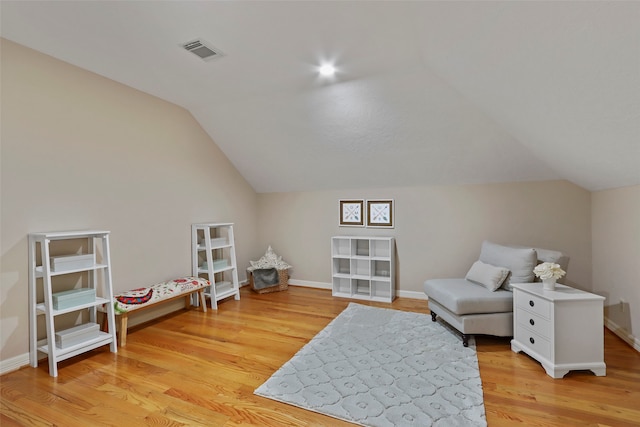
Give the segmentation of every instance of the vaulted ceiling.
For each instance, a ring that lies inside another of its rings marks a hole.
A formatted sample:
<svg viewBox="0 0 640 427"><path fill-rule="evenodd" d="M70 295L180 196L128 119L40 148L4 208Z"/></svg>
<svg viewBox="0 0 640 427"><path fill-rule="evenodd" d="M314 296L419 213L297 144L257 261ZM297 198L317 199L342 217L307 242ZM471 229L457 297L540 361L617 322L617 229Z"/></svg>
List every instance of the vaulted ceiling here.
<svg viewBox="0 0 640 427"><path fill-rule="evenodd" d="M640 2L609 2L295 1L1 1L1 36L16 42L179 105L188 109L258 193L262 192L566 179L591 191L640 184ZM199 37L224 53L223 57L207 62L184 50L181 45ZM333 62L338 70L334 78L320 78L316 70L323 61Z"/></svg>

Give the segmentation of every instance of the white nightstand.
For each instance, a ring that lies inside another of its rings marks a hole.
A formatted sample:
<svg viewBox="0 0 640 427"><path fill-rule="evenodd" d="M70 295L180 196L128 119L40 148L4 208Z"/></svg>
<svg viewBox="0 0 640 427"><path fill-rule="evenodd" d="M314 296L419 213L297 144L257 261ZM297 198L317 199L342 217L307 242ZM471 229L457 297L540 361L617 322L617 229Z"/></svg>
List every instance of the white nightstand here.
<svg viewBox="0 0 640 427"><path fill-rule="evenodd" d="M525 284L513 284L514 302L514 337L511 343L512 350L517 353L523 351L541 363L548 375L554 378L561 378L571 370L590 370L597 376L606 376L606 367L604 360L604 340L603 307L604 297L559 284L554 291L543 290L542 283L527 283Z"/></svg>

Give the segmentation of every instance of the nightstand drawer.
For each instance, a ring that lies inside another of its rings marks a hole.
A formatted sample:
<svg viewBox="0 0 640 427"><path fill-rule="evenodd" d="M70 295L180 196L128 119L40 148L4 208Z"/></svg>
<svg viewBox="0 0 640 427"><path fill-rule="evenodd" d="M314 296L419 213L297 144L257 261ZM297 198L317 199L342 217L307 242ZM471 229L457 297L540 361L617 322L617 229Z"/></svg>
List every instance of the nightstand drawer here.
<svg viewBox="0 0 640 427"><path fill-rule="evenodd" d="M516 325L515 339L527 348L532 350L545 359L551 359L551 348L550 341L539 335L533 332L521 325Z"/></svg>
<svg viewBox="0 0 640 427"><path fill-rule="evenodd" d="M530 312L537 314L542 317L546 319L550 318L551 307L551 303L546 300L522 291L517 291L515 296L516 302L516 306L524 309Z"/></svg>
<svg viewBox="0 0 640 427"><path fill-rule="evenodd" d="M551 325L550 321L545 318L529 312L525 310L519 310L516 315L518 324L535 333L546 339L550 339L552 335Z"/></svg>

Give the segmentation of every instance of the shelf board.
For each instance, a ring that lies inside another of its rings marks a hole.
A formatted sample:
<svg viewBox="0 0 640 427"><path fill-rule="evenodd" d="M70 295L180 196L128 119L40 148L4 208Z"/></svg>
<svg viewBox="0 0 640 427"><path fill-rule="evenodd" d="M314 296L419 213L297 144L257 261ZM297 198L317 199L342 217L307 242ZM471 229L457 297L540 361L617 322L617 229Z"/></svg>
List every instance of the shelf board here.
<svg viewBox="0 0 640 427"><path fill-rule="evenodd" d="M341 292L333 291L333 296L338 297L354 299L371 301L387 303L393 302L392 301L390 296L372 296L368 294L359 293Z"/></svg>
<svg viewBox="0 0 640 427"><path fill-rule="evenodd" d="M101 297L96 297L96 300L93 302L80 305L59 310L55 309L52 309L52 315L55 316L84 309L102 305L110 302L109 300ZM36 304L36 310L37 314L46 314L46 308L44 303Z"/></svg>
<svg viewBox="0 0 640 427"><path fill-rule="evenodd" d="M391 280L392 279L388 276L371 276L371 280L383 282L390 282Z"/></svg>
<svg viewBox="0 0 640 427"><path fill-rule="evenodd" d="M100 331L98 336L80 343L61 349L54 345L53 351L58 361L61 361L74 356L106 344L111 344L113 341L112 334ZM46 339L38 341L37 346L38 351L49 354L49 347Z"/></svg>
<svg viewBox="0 0 640 427"><path fill-rule="evenodd" d="M236 295L239 291L240 290L233 288L229 289L219 293L217 291L215 297L216 301L227 298L227 297Z"/></svg>
<svg viewBox="0 0 640 427"><path fill-rule="evenodd" d="M371 296L370 300L371 299L373 301L380 302L384 302L388 303L391 302L391 296L389 295L387 296Z"/></svg>
<svg viewBox="0 0 640 427"><path fill-rule="evenodd" d="M52 277L55 276L74 273L102 269L106 268L108 266L105 264L94 264L94 265L87 267L72 269L68 270L50 271L50 274ZM43 270L43 266L39 266L35 268L36 278L42 278L44 275Z"/></svg>
<svg viewBox="0 0 640 427"><path fill-rule="evenodd" d="M233 223L194 223L196 224L192 224L192 226L199 229L210 228L218 228L229 227L235 224Z"/></svg>
<svg viewBox="0 0 640 427"><path fill-rule="evenodd" d="M350 292L338 291L334 290L333 292L333 296L349 298L351 298L351 294Z"/></svg>
<svg viewBox="0 0 640 427"><path fill-rule="evenodd" d="M217 249L221 249L230 248L233 246L229 244L224 244L226 245L220 245L212 246L211 248L212 250ZM206 246L202 245L200 245L197 247L198 251L206 251Z"/></svg>
<svg viewBox="0 0 640 427"><path fill-rule="evenodd" d="M36 238L42 239L45 238L54 240L59 239L69 239L87 237L99 237L110 234L110 231L100 230L76 230L72 231L52 232L41 232L29 233Z"/></svg>
<svg viewBox="0 0 640 427"><path fill-rule="evenodd" d="M213 272L214 274L232 270L236 268L232 266L229 266L224 268L215 270ZM198 269L198 273L207 273L209 272L208 269L204 269L200 268Z"/></svg>

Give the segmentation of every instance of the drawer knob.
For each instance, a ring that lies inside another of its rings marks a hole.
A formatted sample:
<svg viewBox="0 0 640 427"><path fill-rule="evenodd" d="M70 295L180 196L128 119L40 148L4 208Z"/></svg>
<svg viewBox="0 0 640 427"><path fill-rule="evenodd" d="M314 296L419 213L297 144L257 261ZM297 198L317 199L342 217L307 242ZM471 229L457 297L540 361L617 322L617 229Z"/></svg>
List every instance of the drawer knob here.
<svg viewBox="0 0 640 427"><path fill-rule="evenodd" d="M534 307L535 304L533 300L530 300L529 303L530 306L533 307Z"/></svg>
<svg viewBox="0 0 640 427"><path fill-rule="evenodd" d="M535 325L535 321L532 319L529 320L530 325L533 325L531 326Z"/></svg>
<svg viewBox="0 0 640 427"><path fill-rule="evenodd" d="M534 344L535 342L534 338L532 337L530 337L529 340L531 344Z"/></svg>

